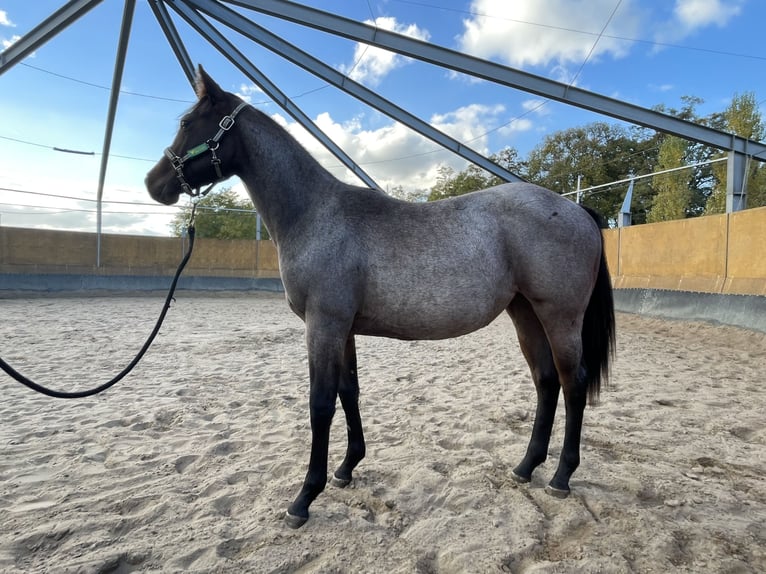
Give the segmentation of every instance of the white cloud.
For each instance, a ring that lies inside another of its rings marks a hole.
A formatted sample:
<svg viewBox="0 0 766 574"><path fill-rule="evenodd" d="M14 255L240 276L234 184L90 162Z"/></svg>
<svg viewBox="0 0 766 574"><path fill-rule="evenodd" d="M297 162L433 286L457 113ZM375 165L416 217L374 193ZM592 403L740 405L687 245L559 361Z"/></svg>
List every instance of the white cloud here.
<svg viewBox="0 0 766 574"><path fill-rule="evenodd" d="M662 25L658 26L654 36L656 41L664 43L680 41L693 34L705 28L712 26L722 27L728 24L731 19L740 14L743 4L743 0L676 0L670 20Z"/></svg>
<svg viewBox="0 0 766 574"><path fill-rule="evenodd" d="M513 0L473 0L470 10L474 15L464 21L464 33L457 39L461 50L486 59L496 59L515 67L578 64L585 60L593 47L603 26L615 7L614 0ZM604 35L598 41L590 57L593 60L606 55L616 58L626 56L630 43L614 37L636 37L639 31L640 18L630 3L626 2L613 17Z"/></svg>
<svg viewBox="0 0 766 574"><path fill-rule="evenodd" d="M393 121L371 130L364 126L365 117L358 117L346 122L338 122L326 111L316 117L315 122L322 131L344 150L385 189L401 186L408 192L420 192L429 190L435 183L439 165L448 165L457 170L465 169L466 161L397 122ZM504 122L508 122L504 105L492 105L471 104L443 114L436 114L430 118L431 125L458 139L480 153L488 154L488 132L495 130L506 137L532 128L532 121L528 119L517 120L498 129ZM359 184L358 179L345 169L335 157L318 142L298 123L289 121L281 114L273 114L273 118L304 146L316 159L338 177L350 183Z"/></svg>
<svg viewBox="0 0 766 574"><path fill-rule="evenodd" d="M340 71L347 75L353 80L373 86L377 85L392 70L405 64L410 59L393 52L363 44L358 42L355 47L352 64L340 66ZM365 21L366 24L374 25L380 28L422 40L428 40L430 35L427 31L420 28L415 24L399 24L394 17L378 17L374 22L370 20Z"/></svg>
<svg viewBox="0 0 766 574"><path fill-rule="evenodd" d="M487 139L486 133L498 123L499 116L505 111L505 107L501 105L489 106L478 104L471 104L445 114L436 114L432 116L430 123L436 128L458 140L465 143L477 151L486 151Z"/></svg>
<svg viewBox="0 0 766 574"><path fill-rule="evenodd" d="M675 88L673 84L666 83L662 84L649 84L649 89L656 92L667 92L671 91Z"/></svg>
<svg viewBox="0 0 766 574"><path fill-rule="evenodd" d="M729 19L739 14L741 10L742 5L741 1L705 0L676 0L674 11L674 15L680 24L686 28L692 30L712 25L723 26L727 23Z"/></svg>
<svg viewBox="0 0 766 574"><path fill-rule="evenodd" d="M255 84L244 84L244 83L240 85L239 90L234 93L245 101L252 104L252 100L253 96L265 96L264 92Z"/></svg>
<svg viewBox="0 0 766 574"><path fill-rule="evenodd" d="M15 27L15 25L9 18L6 11L4 10L0 10L0 26Z"/></svg>
<svg viewBox="0 0 766 574"><path fill-rule="evenodd" d="M524 111L528 114L533 113L539 116L549 115L550 111L546 104L547 104L547 100L537 99L530 99L522 102L522 107Z"/></svg>
<svg viewBox="0 0 766 574"><path fill-rule="evenodd" d="M14 35L9 39L4 39L0 40L0 44L1 44L3 49L6 49L12 45L16 42L22 37L18 35Z"/></svg>

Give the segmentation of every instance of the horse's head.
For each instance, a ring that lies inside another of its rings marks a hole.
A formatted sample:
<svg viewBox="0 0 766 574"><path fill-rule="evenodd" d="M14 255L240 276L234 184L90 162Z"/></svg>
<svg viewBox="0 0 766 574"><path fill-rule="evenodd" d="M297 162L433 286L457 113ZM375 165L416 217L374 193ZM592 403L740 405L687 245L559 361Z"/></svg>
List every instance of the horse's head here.
<svg viewBox="0 0 766 574"><path fill-rule="evenodd" d="M181 118L179 130L172 144L165 150L163 158L147 173L145 183L150 195L157 201L169 205L177 202L180 194L199 195L201 187L218 182L233 175L236 164L236 146L231 136L226 135L235 123L235 118L246 105L241 99L222 90L200 66L197 73L196 88L198 102Z"/></svg>

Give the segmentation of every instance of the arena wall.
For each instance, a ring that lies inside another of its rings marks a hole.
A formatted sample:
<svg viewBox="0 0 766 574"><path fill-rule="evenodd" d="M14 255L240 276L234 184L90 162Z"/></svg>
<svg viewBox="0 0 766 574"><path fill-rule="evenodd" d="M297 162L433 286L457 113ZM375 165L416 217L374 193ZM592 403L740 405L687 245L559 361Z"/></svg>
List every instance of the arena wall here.
<svg viewBox="0 0 766 574"><path fill-rule="evenodd" d="M605 250L615 286L619 290L673 291L729 295L766 296L766 208L756 208L735 213L605 230ZM102 236L101 267L96 267L96 235L91 233L0 227L0 290L14 289L14 283L34 287L36 280L49 291L53 277L78 276L162 277L172 275L183 254L186 241L180 238L110 235ZM198 239L193 256L185 272L185 276L246 279L241 285L251 285L250 279L278 278L278 264L275 246L269 241ZM83 284L95 284L89 278Z"/></svg>
<svg viewBox="0 0 766 574"><path fill-rule="evenodd" d="M187 244L186 239L142 236L102 235L101 266L96 268L97 237L91 233L0 227L0 274L64 274L165 276L173 274L183 255ZM193 255L186 268L186 274L194 276L233 277L278 277L278 263L275 245L269 241L196 239Z"/></svg>
<svg viewBox="0 0 766 574"><path fill-rule="evenodd" d="M606 252L616 289L646 289L725 294L766 296L766 207L732 213L607 230L605 232Z"/></svg>

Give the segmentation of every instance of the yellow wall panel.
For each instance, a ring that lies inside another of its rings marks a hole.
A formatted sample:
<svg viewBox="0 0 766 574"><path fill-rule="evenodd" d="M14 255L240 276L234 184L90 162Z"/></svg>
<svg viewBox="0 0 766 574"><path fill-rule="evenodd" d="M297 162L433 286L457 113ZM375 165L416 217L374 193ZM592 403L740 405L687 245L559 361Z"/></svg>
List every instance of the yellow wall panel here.
<svg viewBox="0 0 766 574"><path fill-rule="evenodd" d="M719 215L603 231L605 253L615 288L650 288L720 293L766 295L766 207L725 215ZM0 227L0 273L52 273L135 274L169 275L174 272L183 254L184 245L179 238L102 235L101 268L96 268L96 235L88 233ZM275 245L270 241L198 239L187 272L191 274L239 277L274 277L278 275L278 259Z"/></svg>

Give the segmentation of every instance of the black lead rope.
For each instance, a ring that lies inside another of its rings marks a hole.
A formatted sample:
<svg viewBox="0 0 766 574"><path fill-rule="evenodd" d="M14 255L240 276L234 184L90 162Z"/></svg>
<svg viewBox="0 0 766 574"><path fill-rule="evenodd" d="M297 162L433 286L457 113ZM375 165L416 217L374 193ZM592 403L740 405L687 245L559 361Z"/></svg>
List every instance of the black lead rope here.
<svg viewBox="0 0 766 574"><path fill-rule="evenodd" d="M189 243L187 251L177 269L170 287L164 306L154 327L141 349L131 362L117 375L109 381L97 387L88 390L76 392L63 392L50 389L36 383L20 374L0 357L0 368L17 381L35 391L51 397L68 399L88 397L99 393L108 389L125 377L139 362L151 345L159 331L172 302L174 293L180 276L191 256L194 244L195 230L192 222L188 227Z"/></svg>

